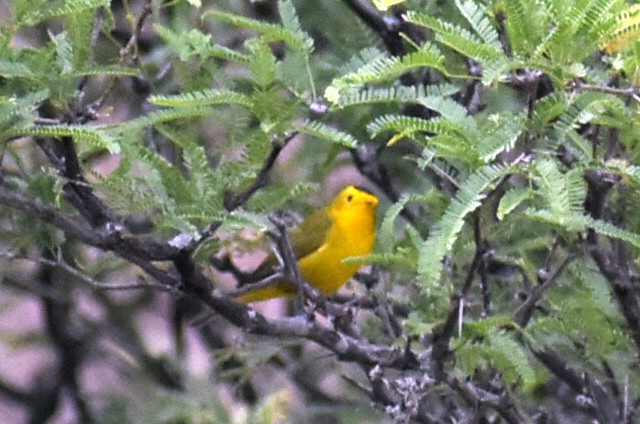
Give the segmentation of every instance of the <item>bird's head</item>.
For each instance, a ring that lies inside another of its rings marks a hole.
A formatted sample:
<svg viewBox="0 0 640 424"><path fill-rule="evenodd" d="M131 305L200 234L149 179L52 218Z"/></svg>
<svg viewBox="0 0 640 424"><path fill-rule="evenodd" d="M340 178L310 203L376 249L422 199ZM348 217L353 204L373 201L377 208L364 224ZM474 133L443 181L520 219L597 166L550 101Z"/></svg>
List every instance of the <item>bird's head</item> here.
<svg viewBox="0 0 640 424"><path fill-rule="evenodd" d="M353 185L349 185L338 194L330 205L332 212L337 213L343 212L349 210L355 211L361 213L368 211L374 212L378 204L378 198L373 194L359 187Z"/></svg>

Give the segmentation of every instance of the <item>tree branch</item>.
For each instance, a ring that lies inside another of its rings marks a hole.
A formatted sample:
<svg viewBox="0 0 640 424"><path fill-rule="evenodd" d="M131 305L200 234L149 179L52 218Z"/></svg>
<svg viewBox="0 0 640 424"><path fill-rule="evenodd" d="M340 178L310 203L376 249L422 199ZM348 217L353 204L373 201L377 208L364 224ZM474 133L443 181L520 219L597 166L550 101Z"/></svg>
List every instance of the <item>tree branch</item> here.
<svg viewBox="0 0 640 424"><path fill-rule="evenodd" d="M627 323L627 327L639 353L640 351L640 302L638 298L637 285L633 281L639 275L630 256L628 246L620 240L612 240L609 247L604 244L598 234L590 230L588 236L588 240L592 247L590 251L593 258L600 271L608 281L617 300L621 311ZM619 177L603 170L591 170L584 173L588 188L585 208L590 215L597 219L603 217L606 213L606 207L605 203L608 192L619 179Z"/></svg>
<svg viewBox="0 0 640 424"><path fill-rule="evenodd" d="M578 258L578 255L574 254L570 254L561 264L552 275L544 277L541 283L530 288L527 298L515 311L512 316L513 321L521 327L525 327L527 325L533 314L536 304L541 298L543 293L556 282L570 264Z"/></svg>
<svg viewBox="0 0 640 424"><path fill-rule="evenodd" d="M165 243L159 243L150 239L138 238L121 234L123 228L109 224L101 228L91 228L84 224L75 217L66 215L59 210L45 203L38 199L34 199L11 189L4 184L0 184L0 205L24 212L60 229L70 236L90 245L118 252L129 252L143 258L155 261L171 260L179 253L179 249Z"/></svg>
<svg viewBox="0 0 640 424"><path fill-rule="evenodd" d="M393 16L386 15L381 12L370 2L366 0L344 0L347 5L359 16L364 23L377 33L392 54L400 56L405 54L406 51L402 43L402 39L399 35L404 22Z"/></svg>

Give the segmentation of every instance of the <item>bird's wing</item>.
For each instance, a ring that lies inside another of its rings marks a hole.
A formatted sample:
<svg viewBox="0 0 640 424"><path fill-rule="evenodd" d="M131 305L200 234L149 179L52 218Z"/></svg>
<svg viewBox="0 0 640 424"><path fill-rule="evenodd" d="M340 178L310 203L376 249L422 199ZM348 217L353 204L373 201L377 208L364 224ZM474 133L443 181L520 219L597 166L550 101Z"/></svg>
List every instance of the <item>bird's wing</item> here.
<svg viewBox="0 0 640 424"><path fill-rule="evenodd" d="M324 243L332 223L331 218L326 208L323 208L313 213L305 218L302 223L291 231L291 242L293 250L297 259L304 257L316 250Z"/></svg>
<svg viewBox="0 0 640 424"><path fill-rule="evenodd" d="M290 231L292 248L294 252L296 259L299 259L318 249L323 243L331 226L331 219L327 210L325 208L317 211L308 216L296 227ZM279 262L275 255L271 253L252 274L256 280L264 278L272 273Z"/></svg>

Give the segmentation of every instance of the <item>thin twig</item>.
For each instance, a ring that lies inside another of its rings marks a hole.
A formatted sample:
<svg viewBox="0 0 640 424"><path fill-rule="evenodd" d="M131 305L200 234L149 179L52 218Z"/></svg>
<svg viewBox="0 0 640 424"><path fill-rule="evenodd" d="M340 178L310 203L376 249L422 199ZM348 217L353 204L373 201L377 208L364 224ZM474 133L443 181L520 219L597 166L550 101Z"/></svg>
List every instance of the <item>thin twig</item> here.
<svg viewBox="0 0 640 424"><path fill-rule="evenodd" d="M400 194L392 183L388 172L386 166L379 161L378 156L382 149L375 149L371 146L362 144L355 148L350 150L351 155L354 163L360 172L370 181L374 184L395 204L400 198ZM419 228L420 217L405 205L401 211L400 214L416 228Z"/></svg>
<svg viewBox="0 0 640 424"><path fill-rule="evenodd" d="M580 256L573 253L568 256L564 260L552 275L545 279L543 283L538 285L532 286L527 298L516 310L512 315L513 321L521 327L525 327L531 318L536 304L541 298L543 293L556 282L570 264Z"/></svg>
<svg viewBox="0 0 640 424"><path fill-rule="evenodd" d="M476 210L474 214L475 254L462 287L451 296L448 314L443 324L432 331L433 346L431 356L435 365L435 374L437 379L441 380L445 377L444 368L444 361L450 355L449 343L454 334L455 325L459 320L460 308L462 307L463 301L471 287L474 277L479 268L484 252L484 242L481 233L479 217L479 210Z"/></svg>
<svg viewBox="0 0 640 424"><path fill-rule="evenodd" d="M232 297L236 297L258 289L269 287L274 285L284 277L284 274L281 272L274 272L274 273L258 281L245 284L232 291L228 292L228 295Z"/></svg>
<svg viewBox="0 0 640 424"><path fill-rule="evenodd" d="M490 392L479 387L472 382L468 381L463 381L452 375L447 378L447 384L456 391L471 404L485 405L494 409L504 418L507 423L514 424L520 424L531 423L531 420L522 413L515 405L509 395L509 391L505 390L498 394Z"/></svg>
<svg viewBox="0 0 640 424"><path fill-rule="evenodd" d="M62 270L85 283L91 286L102 289L111 290L132 290L152 288L167 292L176 292L175 288L173 287L147 282L113 284L111 283L103 283L92 278L64 261L60 258L54 260L43 258L34 258L16 254L12 252L4 251L0 251L0 257L12 260L22 260L45 265Z"/></svg>
<svg viewBox="0 0 640 424"><path fill-rule="evenodd" d="M626 88L622 88L606 86L587 84L579 80L575 80L573 83L574 88L579 91L586 91L597 92L616 95L618 96L630 98L637 103L640 103L640 90L637 86L633 86Z"/></svg>
<svg viewBox="0 0 640 424"><path fill-rule="evenodd" d="M275 164L280 153L284 148L297 134L297 132L293 132L281 140L273 140L271 150L252 184L239 194L226 193L224 200L224 206L227 211L230 212L238 208L248 201L258 190L268 185L270 177L270 173ZM219 220L206 225L199 238L194 240L182 250L191 252L195 251L201 244L212 236L222 224Z"/></svg>
<svg viewBox="0 0 640 424"><path fill-rule="evenodd" d="M368 0L343 0L360 18L364 23L377 33L384 43L389 51L394 55L401 56L405 54L406 50L400 36L401 29L403 28L403 21L393 16L386 15L381 12Z"/></svg>
<svg viewBox="0 0 640 424"><path fill-rule="evenodd" d="M138 42L143 27L146 20L151 14L153 10L151 0L146 0L146 1L141 14L137 18L132 29L130 38L124 48L122 48L120 52L121 62L124 63L126 56L131 55L131 57L134 61L139 62Z"/></svg>
<svg viewBox="0 0 640 424"><path fill-rule="evenodd" d="M617 301L621 312L627 323L627 327L639 353L640 351L640 301L634 281L638 274L636 267L633 262L629 247L626 243L620 240L612 240L608 243L603 243L601 238L595 231L590 230L586 239L591 246L590 253L600 271L607 280ZM587 197L585 203L585 209L593 218L607 220L610 213L607 209L606 204L607 195L620 178L607 171L595 169L584 173L587 184Z"/></svg>
<svg viewBox="0 0 640 424"><path fill-rule="evenodd" d="M285 223L272 214L270 220L276 228L276 232L269 233L274 240L278 249L277 254L282 261L283 269L283 273L286 280L293 282L297 290L296 305L299 311L303 310L305 298L307 298L307 294L313 296L317 294L315 289L307 282L302 278L295 253L292 246L290 237Z"/></svg>
<svg viewBox="0 0 640 424"><path fill-rule="evenodd" d="M269 183L269 176L279 154L288 143L292 139L297 135L297 132L293 132L285 137L283 140L274 140L272 143L272 148L262 167L252 184L242 192L236 195L229 193L225 196L224 202L224 206L227 211L230 212L236 209L247 201L255 192L264 187Z"/></svg>

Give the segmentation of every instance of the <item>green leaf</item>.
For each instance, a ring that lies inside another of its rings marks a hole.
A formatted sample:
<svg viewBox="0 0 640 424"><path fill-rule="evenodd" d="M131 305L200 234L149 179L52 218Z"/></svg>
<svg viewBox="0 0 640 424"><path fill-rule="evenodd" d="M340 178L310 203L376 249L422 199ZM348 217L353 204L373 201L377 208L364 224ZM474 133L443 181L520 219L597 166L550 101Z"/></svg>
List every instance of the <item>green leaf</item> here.
<svg viewBox="0 0 640 424"><path fill-rule="evenodd" d="M19 18L17 22L18 26L30 25L34 25L51 18L75 14L79 14L88 10L92 10L101 7L109 8L110 0L61 0L63 1L48 2L45 6L32 10Z"/></svg>
<svg viewBox="0 0 640 424"><path fill-rule="evenodd" d="M263 40L267 43L278 41L283 41L295 50L305 50L310 52L313 46L312 39L299 29L299 22L293 23L289 23L287 27L281 25L268 23L261 21L237 15L212 10L206 12L202 15L202 19L213 18L228 23L237 27L252 30L261 34ZM288 16L294 10L289 1L281 1L279 4L281 12L284 16Z"/></svg>
<svg viewBox="0 0 640 424"><path fill-rule="evenodd" d="M462 339L458 339L458 343L461 345L480 337L484 337L491 333L498 331L505 328L513 328L515 325L510 315L498 315L490 317L484 318L464 323L464 336ZM454 344L454 349L457 348Z"/></svg>
<svg viewBox="0 0 640 424"><path fill-rule="evenodd" d="M405 103L422 104L427 106L425 98L438 97L443 98L457 93L460 89L456 86L452 84L441 84L443 85L423 86L395 86L387 88L375 88L367 87L360 89L347 90L341 93L337 102L332 109L338 110L354 106L373 104L396 103Z"/></svg>
<svg viewBox="0 0 640 424"><path fill-rule="evenodd" d="M601 42L605 50L610 54L623 50L633 44L640 33L640 25L638 22L638 17L640 14L640 7L637 5L631 5L610 20L612 27L606 28L601 28L599 32L602 38Z"/></svg>
<svg viewBox="0 0 640 424"><path fill-rule="evenodd" d="M250 98L243 94L227 90L219 90L210 89L169 96L155 95L150 97L149 101L157 106L174 107L197 107L214 105L219 104L238 104L250 108L252 107L252 102Z"/></svg>
<svg viewBox="0 0 640 424"><path fill-rule="evenodd" d="M72 47L73 56L72 61L72 70L88 68L92 65L93 57L93 45L87 41L91 40L94 23L93 14L94 10L86 10L83 12L69 16L65 20L65 28L67 32L67 37Z"/></svg>
<svg viewBox="0 0 640 424"><path fill-rule="evenodd" d="M348 148L355 148L358 142L355 137L348 133L334 128L328 125L318 121L312 121L308 120L303 123L294 125L295 129L301 133L309 135L332 142L333 143L341 145Z"/></svg>
<svg viewBox="0 0 640 424"><path fill-rule="evenodd" d="M154 111L144 116L130 120L124 123L107 127L118 133L123 134L129 132L138 130L145 127L183 119L193 119L212 114L216 111L210 107L185 107L183 108L170 108Z"/></svg>
<svg viewBox="0 0 640 424"><path fill-rule="evenodd" d="M532 191L528 188L523 188L515 187L506 192L501 198L498 207L496 214L497 218L501 221L507 215L520 205L523 201L530 199L533 195Z"/></svg>
<svg viewBox="0 0 640 424"><path fill-rule="evenodd" d="M27 120L31 122L33 118L28 115L42 102L49 98L50 94L48 90L43 90L31 93L23 97L0 98L0 130L6 130L9 126L18 124L21 120ZM11 137L11 133L2 135L7 138Z"/></svg>
<svg viewBox="0 0 640 424"><path fill-rule="evenodd" d="M455 197L450 203L440 221L435 224L429 238L425 240L420 248L418 271L421 278L421 286L427 293L431 286L438 284L442 270L442 261L453 245L464 224L465 217L481 205L481 201L485 196L484 192L494 184L497 180L511 172L511 166L488 165L481 168L469 177L460 187Z"/></svg>
<svg viewBox="0 0 640 424"><path fill-rule="evenodd" d="M0 60L0 76L4 78L26 78L24 79L32 78L34 75L30 68L25 64L21 62L13 62L5 60Z"/></svg>
<svg viewBox="0 0 640 424"><path fill-rule="evenodd" d="M516 342L512 336L503 331L490 332L487 338L489 344L494 350L492 357L492 361L502 374L507 383L512 383L521 382L525 391L533 385L535 381L535 373L528 357L522 345Z"/></svg>
<svg viewBox="0 0 640 424"><path fill-rule="evenodd" d="M475 31L482 39L488 45L496 49L501 50L502 46L499 40L499 36L493 25L493 24L487 16L484 10L479 7L473 0L456 0L455 3L458 9Z"/></svg>
<svg viewBox="0 0 640 424"><path fill-rule="evenodd" d="M603 275L593 267L589 266L572 266L570 270L582 283L588 289L590 296L590 300L604 315L613 320L620 318L620 313L612 298L610 290L610 286Z"/></svg>
<svg viewBox="0 0 640 424"><path fill-rule="evenodd" d="M390 266L402 273L411 274L415 273L415 260L405 252L393 253L388 252L380 253L374 253L369 254L356 257L352 259L350 258L343 260L344 264L354 263L365 264L377 264Z"/></svg>
<svg viewBox="0 0 640 424"><path fill-rule="evenodd" d="M277 209L280 208L288 202L302 198L312 192L316 192L319 187L317 183L307 182L299 182L292 186L283 184L271 184L263 189L255 193L247 203L247 208L253 211L264 213L272 212Z"/></svg>
<svg viewBox="0 0 640 424"><path fill-rule="evenodd" d="M397 218L407 203L418 200L423 199L423 196L417 195L405 195L391 206L386 211L378 232L378 245L380 246L380 250L384 252L392 252L394 244L394 225Z"/></svg>
<svg viewBox="0 0 640 424"><path fill-rule="evenodd" d="M73 49L71 44L67 38L66 32L61 32L51 37L51 40L56 47L56 61L61 74L66 74L70 73L73 69Z"/></svg>
<svg viewBox="0 0 640 424"><path fill-rule="evenodd" d="M251 39L244 44L251 53L252 57L248 66L252 74L253 81L260 87L266 88L276 81L277 77L277 67L275 58L270 47L264 39Z"/></svg>
<svg viewBox="0 0 640 424"><path fill-rule="evenodd" d="M542 38L548 35L549 21L551 14L549 10L549 3L544 1L539 2L535 1L521 0L505 0L500 2L500 6L505 16L504 22L508 31L511 48L515 56L520 57L532 56L542 42Z"/></svg>
<svg viewBox="0 0 640 424"><path fill-rule="evenodd" d="M504 55L499 45L488 44L478 38L465 29L434 17L426 13L413 11L409 11L405 16L405 20L414 24L428 28L436 32L436 40L465 56L473 59L482 64L486 68L499 69L507 64L508 61ZM491 37L487 32L484 36ZM482 27L485 25L475 22Z"/></svg>
<svg viewBox="0 0 640 424"><path fill-rule="evenodd" d="M281 21L284 29L295 35L301 42L297 42L292 46L295 47L299 44L303 47L296 50L301 50L310 53L312 52L314 43L312 38L307 33L302 30L296 11L291 0L278 0L278 9Z"/></svg>
<svg viewBox="0 0 640 424"><path fill-rule="evenodd" d="M16 129L9 132L9 136L25 136L48 137L58 138L67 136L72 137L77 141L81 142L85 142L98 147L107 149L112 153L118 153L121 149L119 144L110 136L104 130L105 127L96 127L65 125L52 125L48 126L32 126Z"/></svg>
<svg viewBox="0 0 640 424"><path fill-rule="evenodd" d="M103 76L107 75L112 76L124 76L135 77L140 75L141 71L136 68L114 65L95 65L89 68L75 69L67 74L70 78L74 78L86 76Z"/></svg>
<svg viewBox="0 0 640 424"><path fill-rule="evenodd" d="M535 174L533 180L537 183L539 188L536 193L544 199L549 207L549 212L560 221L571 215L582 214L584 201L586 194L586 184L583 178L583 169L575 169L562 174L556 161L550 158L540 158L534 165Z"/></svg>
<svg viewBox="0 0 640 424"><path fill-rule="evenodd" d="M535 124L540 128L546 128L547 125L560 117L566 108L567 99L565 94L561 92L554 92L538 100L535 105L533 115Z"/></svg>
<svg viewBox="0 0 640 424"><path fill-rule="evenodd" d="M391 131L405 136L409 136L417 133L438 134L444 134L453 136L465 134L466 128L449 120L441 118L425 119L417 117L411 117L404 115L383 115L367 125L367 129L371 136L373 138L386 131Z"/></svg>
<svg viewBox="0 0 640 424"><path fill-rule="evenodd" d="M439 96L428 96L420 98L420 103L429 109L434 111L444 118L457 124L462 125L468 128L473 128L475 123L471 120L465 107L452 99Z"/></svg>
<svg viewBox="0 0 640 424"><path fill-rule="evenodd" d="M179 169L174 166L156 152L130 142L126 150L128 155L135 157L137 162L144 162L158 174L158 184L162 186L162 192L166 193L165 198L169 196L181 203L193 202L194 198L199 199L197 193L193 193Z"/></svg>
<svg viewBox="0 0 640 424"><path fill-rule="evenodd" d="M487 163L495 159L500 153L511 150L524 130L526 119L524 114L514 115L510 112L503 112L499 114L490 115L480 131L481 134L476 149L480 158L483 162Z"/></svg>
<svg viewBox="0 0 640 424"><path fill-rule="evenodd" d="M586 160L592 159L592 151L591 144L585 140L575 131L579 126L590 123L611 110L620 107L620 100L608 94L584 92L579 94L572 98L563 114L559 117L558 121L554 126L556 136L558 144L566 143L574 147L573 152L577 154L582 158Z"/></svg>
<svg viewBox="0 0 640 424"><path fill-rule="evenodd" d="M324 95L335 104L339 101L339 97L332 93L339 93L343 90L350 89L369 83L394 80L401 75L416 69L423 68L433 68L448 76L448 73L445 67L444 56L433 44L425 43L416 51L407 54L401 57L380 57L376 60L365 64L357 70L335 79L327 89L329 93Z"/></svg>
<svg viewBox="0 0 640 424"><path fill-rule="evenodd" d="M163 40L178 56L181 61L185 62L197 55L202 61L211 58L218 58L241 64L247 64L251 61L249 56L220 45L214 43L211 35L203 33L202 31L195 29L188 31L178 33L169 28L156 23L153 28Z"/></svg>

